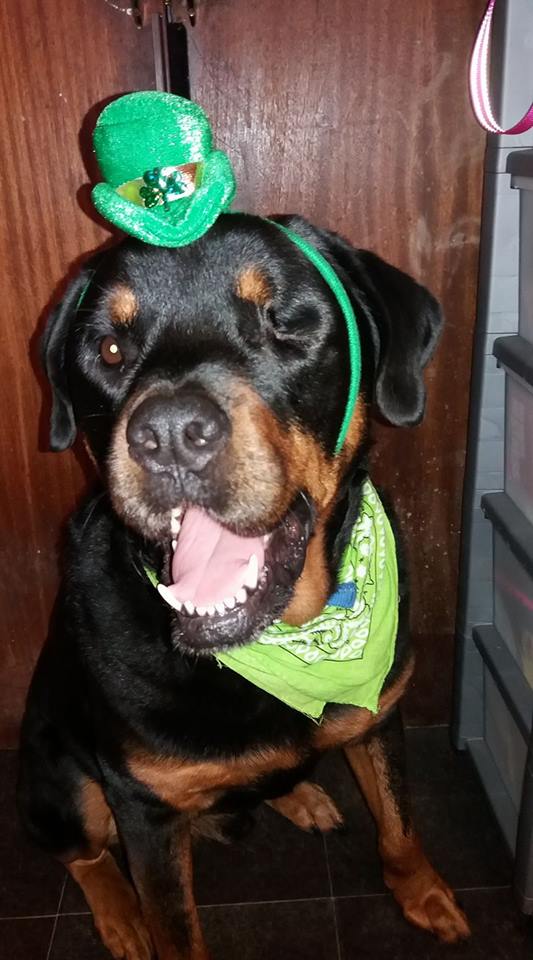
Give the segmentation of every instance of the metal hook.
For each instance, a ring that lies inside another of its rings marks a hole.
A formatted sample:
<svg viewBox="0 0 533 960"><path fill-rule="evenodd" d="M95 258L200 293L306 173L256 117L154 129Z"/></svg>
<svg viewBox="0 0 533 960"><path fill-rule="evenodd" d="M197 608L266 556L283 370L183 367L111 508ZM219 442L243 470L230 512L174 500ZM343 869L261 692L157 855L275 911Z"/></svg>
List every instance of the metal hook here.
<svg viewBox="0 0 533 960"><path fill-rule="evenodd" d="M175 0L131 0L131 5L130 12L136 27L140 28L149 24L153 15L159 13L166 18L167 23L177 23L181 19L176 14L175 7L176 5ZM195 0L178 0L178 6L185 4L186 11L190 25L194 27L196 23L196 5Z"/></svg>

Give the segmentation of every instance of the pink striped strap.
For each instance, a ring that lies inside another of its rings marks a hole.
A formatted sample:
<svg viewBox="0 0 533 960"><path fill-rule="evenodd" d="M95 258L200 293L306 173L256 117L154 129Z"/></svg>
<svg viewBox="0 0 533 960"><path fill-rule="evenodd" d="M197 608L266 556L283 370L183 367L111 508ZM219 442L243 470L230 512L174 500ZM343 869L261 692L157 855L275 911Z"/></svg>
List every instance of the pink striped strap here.
<svg viewBox="0 0 533 960"><path fill-rule="evenodd" d="M470 93L473 109L478 122L489 132L501 134L521 134L533 127L533 103L522 119L512 127L505 129L496 121L492 109L490 99L488 77L490 38L493 14L496 0L490 0L478 32L474 46L470 66Z"/></svg>

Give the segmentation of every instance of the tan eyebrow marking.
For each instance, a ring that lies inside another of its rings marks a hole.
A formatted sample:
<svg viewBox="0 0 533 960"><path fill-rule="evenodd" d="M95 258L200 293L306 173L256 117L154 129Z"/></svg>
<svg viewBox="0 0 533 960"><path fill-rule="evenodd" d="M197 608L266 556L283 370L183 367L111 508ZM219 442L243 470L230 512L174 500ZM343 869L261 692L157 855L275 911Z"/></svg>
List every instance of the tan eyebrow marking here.
<svg viewBox="0 0 533 960"><path fill-rule="evenodd" d="M254 265L250 265L243 270L237 279L236 288L237 295L242 299L254 302L256 305L261 306L268 304L272 297L272 292L267 279L258 266Z"/></svg>
<svg viewBox="0 0 533 960"><path fill-rule="evenodd" d="M139 310L138 303L135 295L131 289L125 284L118 284L111 292L109 299L109 307L112 321L115 325L124 326L129 326L134 322Z"/></svg>

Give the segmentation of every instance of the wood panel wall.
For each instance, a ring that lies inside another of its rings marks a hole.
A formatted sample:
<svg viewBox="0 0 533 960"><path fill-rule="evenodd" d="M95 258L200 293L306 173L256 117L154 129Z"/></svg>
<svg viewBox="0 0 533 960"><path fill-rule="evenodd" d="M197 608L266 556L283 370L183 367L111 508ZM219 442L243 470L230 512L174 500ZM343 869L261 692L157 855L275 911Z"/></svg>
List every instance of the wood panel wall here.
<svg viewBox="0 0 533 960"><path fill-rule="evenodd" d="M318 224L340 231L357 246L369 247L426 284L442 302L447 317L446 330L436 360L428 372L429 400L425 424L411 431L378 429L374 476L392 491L410 551L413 591L412 630L419 649L418 668L408 702L407 718L413 723L444 722L449 716L463 479L472 341L475 311L484 136L473 120L467 97L467 63L485 0L409 0L400 4L387 0L266 0L262 3L242 0L207 1L191 44L192 94L210 111L220 142L232 153L240 185L236 207L262 213L299 212Z"/></svg>
<svg viewBox="0 0 533 960"><path fill-rule="evenodd" d="M96 103L131 89L154 86L151 35L136 31L130 19L100 0L25 0L5 5L0 36L0 57L2 209L0 220L1 305L0 326L0 745L14 743L30 672L44 638L57 581L57 546L62 523L84 484L83 470L75 455L44 453L43 388L37 373L37 331L41 331L48 306L59 298L67 275L81 254L98 246L110 233L87 217L79 203L87 208L87 190L79 190L89 179L78 144L81 123ZM90 158L85 128L82 136L84 157Z"/></svg>
<svg viewBox="0 0 533 960"><path fill-rule="evenodd" d="M441 350L429 373L430 395L427 422L413 432L379 431L375 473L394 493L411 550L414 592L413 631L421 649L408 718L425 723L446 719L449 701L470 357L475 307L483 138L471 118L466 95L466 59L484 0L413 0L400 4L385 0L205 0L190 42L193 95L209 110L221 143L232 153L240 183L239 206L259 213L294 211L342 232L358 245L371 247L430 286L442 300L449 320ZM88 133L98 105L122 92L154 86L150 31L136 32L127 18L102 0L25 0L7 7L0 39L0 84L3 122L0 140L0 166L3 171L0 252L2 267L2 305L0 327L0 746L14 743L27 683L45 632L57 582L57 547L62 523L86 482L81 455L44 453L42 388L36 362L37 338L49 306L58 299L76 260L108 237L107 229L88 218L87 174L82 157L90 164Z"/></svg>

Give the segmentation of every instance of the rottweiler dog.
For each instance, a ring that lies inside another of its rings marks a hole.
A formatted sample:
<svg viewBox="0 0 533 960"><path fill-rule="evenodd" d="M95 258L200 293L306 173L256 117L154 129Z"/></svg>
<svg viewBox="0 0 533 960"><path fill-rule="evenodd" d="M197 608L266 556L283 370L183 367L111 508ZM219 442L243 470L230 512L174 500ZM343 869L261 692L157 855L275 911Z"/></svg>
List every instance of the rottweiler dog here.
<svg viewBox="0 0 533 960"><path fill-rule="evenodd" d="M341 453L334 454L350 377L346 325L339 304L316 267L275 223L251 215L226 213L199 241L178 250L152 247L129 239L86 263L49 319L43 342L44 365L53 390L50 443L54 451L71 447L79 429L98 470L101 486L70 519L62 580L51 632L35 670L23 724L18 799L21 818L33 840L63 862L83 890L102 938L114 957L130 960L205 960L207 954L193 897L191 835L205 833L233 836L262 801L304 829L332 830L342 819L330 797L308 779L322 751L342 746L376 821L385 879L408 920L450 943L468 935L468 924L448 887L427 860L411 821L402 754L402 730L397 706L414 668L409 641L405 573L400 567L400 612L394 659L380 696L379 711L329 704L319 724L218 663L212 652L245 644L276 619L300 626L324 609L338 559L358 513L372 408L391 425L410 426L422 420L425 402L423 370L437 342L442 320L437 302L421 285L375 256L295 216L277 219L321 251L345 286L357 316L362 352L361 388ZM153 587L148 570L176 597L176 578L183 598L170 607ZM128 861L128 877L119 869L109 849L117 837Z"/></svg>

